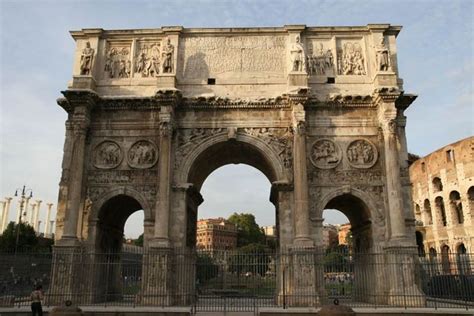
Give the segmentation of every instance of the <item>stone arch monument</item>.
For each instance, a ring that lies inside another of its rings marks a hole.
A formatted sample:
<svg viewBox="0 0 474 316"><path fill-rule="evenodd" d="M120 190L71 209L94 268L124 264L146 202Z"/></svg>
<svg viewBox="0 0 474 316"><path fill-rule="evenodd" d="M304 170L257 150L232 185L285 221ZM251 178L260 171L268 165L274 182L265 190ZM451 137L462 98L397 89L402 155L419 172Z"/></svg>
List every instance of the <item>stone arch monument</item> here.
<svg viewBox="0 0 474 316"><path fill-rule="evenodd" d="M371 24L357 27L309 27L302 25L288 25L283 27L215 29L172 27L137 30L120 30L86 29L70 32L76 43L73 77L58 103L68 114L59 196L55 251L57 255L114 249L127 217L138 209L145 209L145 246L151 253L156 252L161 271L167 271L168 256L174 248L193 248L197 208L203 200L199 191L204 180L215 169L228 163L246 163L262 171L272 184L270 200L276 205L280 249L314 249L322 244L322 210L330 206L346 213L358 232L357 241L366 252L376 248L389 254L403 250L416 253L414 220L408 174L404 111L417 96L405 94L398 74L396 38L402 27L386 24ZM168 288L173 270L157 277L150 267L145 286ZM376 288L393 294L401 290L398 280L385 281ZM290 285L295 294L300 286L296 278ZM159 304L173 304L172 298L164 298ZM114 234L107 234L105 227L114 227ZM317 284L303 284L317 292Z"/></svg>

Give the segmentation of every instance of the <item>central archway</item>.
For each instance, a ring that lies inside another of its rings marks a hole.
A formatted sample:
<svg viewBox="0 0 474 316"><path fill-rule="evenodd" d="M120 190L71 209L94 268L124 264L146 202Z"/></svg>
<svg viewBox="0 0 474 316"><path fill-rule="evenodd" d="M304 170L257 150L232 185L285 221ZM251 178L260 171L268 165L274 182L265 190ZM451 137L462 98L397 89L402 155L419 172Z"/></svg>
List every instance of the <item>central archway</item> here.
<svg viewBox="0 0 474 316"><path fill-rule="evenodd" d="M186 241L181 241L182 244L191 249L195 247L196 241L196 225L198 208L203 200L200 193L203 183L212 172L221 167L230 164L245 164L255 168L262 172L272 185L272 192L270 196L270 201L275 205L277 235L287 243L291 242L292 237L288 234L281 236L280 232L279 207L279 195L273 184L282 182L287 183L288 179L285 169L279 157L266 143L259 139L251 136L238 134L236 138L229 139L227 135L223 134L212 138L202 143L192 152L184 163L184 167L182 173L178 175L182 183L187 183L193 187L195 193L193 197L188 196L186 204L186 224L185 237ZM292 229L285 229L286 232L292 232ZM291 222L286 222L285 226L291 225Z"/></svg>

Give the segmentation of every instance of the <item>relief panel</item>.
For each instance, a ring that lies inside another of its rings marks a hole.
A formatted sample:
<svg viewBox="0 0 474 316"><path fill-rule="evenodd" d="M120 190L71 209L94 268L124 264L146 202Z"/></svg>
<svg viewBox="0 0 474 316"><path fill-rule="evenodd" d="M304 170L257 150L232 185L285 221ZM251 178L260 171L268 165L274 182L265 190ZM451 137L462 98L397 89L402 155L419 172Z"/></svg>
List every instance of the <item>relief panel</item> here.
<svg viewBox="0 0 474 316"><path fill-rule="evenodd" d="M140 40L136 42L134 65L134 77L143 78L147 78L156 77L161 71L162 64L161 49L161 42L157 40Z"/></svg>
<svg viewBox="0 0 474 316"><path fill-rule="evenodd" d="M376 147L369 141L364 139L359 139L351 142L348 146L346 150L347 159L350 165L355 168L371 168L375 164L377 160L378 154Z"/></svg>
<svg viewBox="0 0 474 316"><path fill-rule="evenodd" d="M129 78L131 75L132 66L131 63L131 43L115 42L107 42L106 47L104 67L104 79L112 79Z"/></svg>
<svg viewBox="0 0 474 316"><path fill-rule="evenodd" d="M92 163L96 168L101 169L112 169L117 167L121 163L123 158L123 154L122 150L119 145L115 142L107 140L98 144L94 149L92 155Z"/></svg>
<svg viewBox="0 0 474 316"><path fill-rule="evenodd" d="M338 165L342 158L342 151L338 145L331 140L327 139L319 139L312 144L310 155L310 159L314 166L321 169L329 169L334 168Z"/></svg>
<svg viewBox="0 0 474 316"><path fill-rule="evenodd" d="M156 163L158 159L158 150L156 146L151 142L147 140L139 140L132 145L129 150L127 156L127 161L129 166L133 168L140 169L144 169L153 167Z"/></svg>
<svg viewBox="0 0 474 316"><path fill-rule="evenodd" d="M308 74L311 76L324 76L335 77L335 53L333 49L333 43L329 40L309 40L307 44L307 62L306 62Z"/></svg>
<svg viewBox="0 0 474 316"><path fill-rule="evenodd" d="M363 40L354 38L355 39L337 39L337 75L353 76L357 76L366 75L367 73L365 50L365 46Z"/></svg>

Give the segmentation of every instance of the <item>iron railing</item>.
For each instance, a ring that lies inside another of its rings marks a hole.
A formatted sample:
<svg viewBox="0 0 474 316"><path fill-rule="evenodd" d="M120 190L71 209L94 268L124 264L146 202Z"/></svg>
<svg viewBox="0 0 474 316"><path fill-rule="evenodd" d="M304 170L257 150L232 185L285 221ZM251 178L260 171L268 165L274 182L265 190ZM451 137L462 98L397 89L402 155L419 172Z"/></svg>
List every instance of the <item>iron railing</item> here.
<svg viewBox="0 0 474 316"><path fill-rule="evenodd" d="M275 252L264 251L249 253L234 250L194 251L179 249L168 249L164 251L141 250L136 252L107 253L77 252L0 254L0 306L26 306L30 304L29 296L35 285L42 284L45 294L45 305L55 305L68 299L82 306L186 306L195 311L253 311L264 307L287 308L295 306L305 306L318 307L335 299L352 307L414 307L474 309L474 254L443 254L436 257L408 252L394 252L352 253L341 251L292 250Z"/></svg>

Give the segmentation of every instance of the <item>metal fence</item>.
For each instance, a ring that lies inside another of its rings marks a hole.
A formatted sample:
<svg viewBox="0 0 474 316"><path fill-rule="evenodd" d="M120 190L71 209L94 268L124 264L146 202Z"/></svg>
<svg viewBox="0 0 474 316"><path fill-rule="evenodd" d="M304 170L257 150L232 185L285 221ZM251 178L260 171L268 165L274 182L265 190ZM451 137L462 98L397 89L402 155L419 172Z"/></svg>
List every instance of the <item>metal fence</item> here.
<svg viewBox="0 0 474 316"><path fill-rule="evenodd" d="M30 304L29 296L35 285L42 284L45 294L45 305L55 305L69 298L80 305L99 306L187 306L195 311L254 311L263 307L287 308L294 306L306 306L317 307L337 299L342 303L355 307L441 307L474 309L474 254L445 254L437 257L407 253L352 253L340 251L330 251L244 252L228 250L222 251L186 251L179 248L162 252L140 251L136 253L102 253L76 252L57 254L32 253L0 254L0 306L25 306Z"/></svg>

